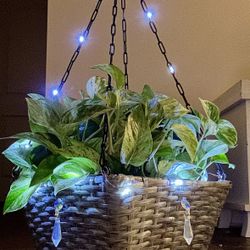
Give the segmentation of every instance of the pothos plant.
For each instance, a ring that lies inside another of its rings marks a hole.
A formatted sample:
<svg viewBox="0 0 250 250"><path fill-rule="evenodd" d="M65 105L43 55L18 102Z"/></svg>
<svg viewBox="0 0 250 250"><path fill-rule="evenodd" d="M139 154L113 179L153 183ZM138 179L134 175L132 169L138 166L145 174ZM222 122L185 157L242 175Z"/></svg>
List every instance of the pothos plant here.
<svg viewBox="0 0 250 250"><path fill-rule="evenodd" d="M86 94L80 99L64 97L50 99L37 94L29 94L27 100L30 132L20 133L12 137L18 139L2 153L20 169L19 177L12 183L4 205L4 213L15 211L24 207L31 196L41 184L51 182L54 187L55 194L74 185L90 174L100 174L101 170L99 163L103 133L104 118L107 114L108 130L108 136L106 148L106 157L111 174L141 175L172 180L182 179L189 180L207 180L209 168L213 163L227 164L230 168L234 168L233 164L229 163L226 153L237 144L237 134L233 125L228 121L220 118L220 110L212 102L200 99L205 114L195 111L191 113L174 98L153 92L149 86L145 85L142 92L138 93L124 88L124 76L121 70L112 65L98 65L94 67L112 76L114 88L106 93L107 82L105 78L97 76L91 78L86 85Z"/></svg>

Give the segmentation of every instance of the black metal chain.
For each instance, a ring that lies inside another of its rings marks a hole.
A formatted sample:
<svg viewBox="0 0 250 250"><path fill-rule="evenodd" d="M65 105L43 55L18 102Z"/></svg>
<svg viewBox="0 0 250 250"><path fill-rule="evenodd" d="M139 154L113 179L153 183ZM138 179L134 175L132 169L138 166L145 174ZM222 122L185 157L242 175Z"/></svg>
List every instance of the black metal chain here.
<svg viewBox="0 0 250 250"><path fill-rule="evenodd" d="M117 0L114 0L113 6L112 9L112 17L111 32L111 42L109 48L109 62L112 66L113 62L113 58L115 53L115 42L116 28L116 24L117 10ZM112 89L112 84L111 82L112 80L110 75L108 75L108 82L107 91L113 90Z"/></svg>
<svg viewBox="0 0 250 250"><path fill-rule="evenodd" d="M122 23L123 41L123 61L124 67L125 85L125 89L127 89L129 88L128 75L128 60L127 43L127 24L125 15L126 7L126 0L121 0L122 18Z"/></svg>
<svg viewBox="0 0 250 250"><path fill-rule="evenodd" d="M181 84L178 80L177 78L173 67L172 64L168 58L166 53L166 49L163 43L160 39L159 37L157 28L154 22L149 18L149 25L151 30L154 34L157 40L158 46L160 50L166 61L167 67L168 67L173 78L176 84L176 87L179 93L182 97L185 103L186 108L192 111L191 106L186 98L184 90ZM140 0L141 6L145 14L147 15L148 11L148 8L146 3L145 0Z"/></svg>
<svg viewBox="0 0 250 250"><path fill-rule="evenodd" d="M69 76L73 65L77 58L79 54L83 43L81 42L79 42L79 44L77 48L74 52L72 56L65 72L57 89L59 93L61 91ZM92 14L89 22L87 28L83 31L82 35L84 40L86 40L88 36L92 25L96 18L100 7L103 0L98 0L98 1Z"/></svg>
<svg viewBox="0 0 250 250"><path fill-rule="evenodd" d="M157 28L154 22L149 18L149 25L152 32L154 33L157 40L158 46L160 50L166 61L167 66L170 70L170 72L176 84L176 87L179 93L182 97L185 103L186 108L190 110L192 114L194 112L192 108L185 95L184 89L183 88L181 84L178 80L177 78L173 67L172 64L168 58L166 53L166 49L163 43L160 39L159 37ZM219 179L225 180L226 176L226 175L221 164L215 164L217 168L217 174ZM141 0L141 6L145 14L147 15L148 11L148 8L146 3L145 0Z"/></svg>
<svg viewBox="0 0 250 250"><path fill-rule="evenodd" d="M17 179L18 179L19 176L21 172L21 168L18 166L14 166L12 169L11 175L13 180L13 181Z"/></svg>
<svg viewBox="0 0 250 250"><path fill-rule="evenodd" d="M104 116L104 121L103 136L101 146L101 152L100 156L99 163L101 167L103 172L109 174L110 172L110 170L108 166L105 151L106 153L106 147L108 136L108 117L106 113ZM111 41L109 49L109 53L110 59L109 57L109 62L112 66L113 62L113 58L115 53L115 43L116 27L117 7L117 0L114 0L113 6L112 9L112 15L113 17L111 27ZM108 75L108 84L106 90L108 92L112 90L112 80L110 75Z"/></svg>
<svg viewBox="0 0 250 250"><path fill-rule="evenodd" d="M107 163L106 155L106 147L108 136L108 118L106 113L104 116L103 137L102 138L101 149L99 161L99 165L101 166L103 172L107 174L111 173Z"/></svg>

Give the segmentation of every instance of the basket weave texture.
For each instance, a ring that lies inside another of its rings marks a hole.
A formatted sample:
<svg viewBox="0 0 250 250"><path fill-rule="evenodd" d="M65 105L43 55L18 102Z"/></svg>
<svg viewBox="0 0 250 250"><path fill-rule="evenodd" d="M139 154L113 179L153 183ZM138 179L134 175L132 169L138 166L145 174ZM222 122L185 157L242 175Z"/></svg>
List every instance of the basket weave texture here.
<svg viewBox="0 0 250 250"><path fill-rule="evenodd" d="M221 210L231 185L229 181L216 182L184 181L182 185L175 185L163 179L144 178L132 176L116 175L110 175L105 182L100 182L100 176L92 176L77 184L72 188L61 192L56 196L63 200L63 208L60 213L62 233L62 240L56 249L89 249L98 250L113 249L117 250L124 249L130 250L135 249L167 249L171 250L188 249L208 249L209 244ZM55 218L53 204L56 199L51 185L44 185L30 198L26 211L34 236L37 240L38 249L55 249L51 240L52 231ZM180 203L182 197L186 197L191 206L191 222L194 235L192 243L189 247L183 238L184 210Z"/></svg>

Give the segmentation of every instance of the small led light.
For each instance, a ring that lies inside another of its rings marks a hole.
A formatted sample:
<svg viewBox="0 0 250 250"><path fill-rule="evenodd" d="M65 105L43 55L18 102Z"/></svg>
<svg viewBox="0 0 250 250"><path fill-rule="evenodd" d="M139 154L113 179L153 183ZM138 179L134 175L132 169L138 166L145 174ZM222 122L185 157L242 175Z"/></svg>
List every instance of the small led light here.
<svg viewBox="0 0 250 250"><path fill-rule="evenodd" d="M153 16L152 12L149 11L147 12L147 16L150 20Z"/></svg>
<svg viewBox="0 0 250 250"><path fill-rule="evenodd" d="M176 180L172 183L176 186L180 186L183 185L183 180Z"/></svg>
<svg viewBox="0 0 250 250"><path fill-rule="evenodd" d="M131 189L127 187L125 188L121 191L120 190L120 195L123 197L129 195L131 193Z"/></svg>
<svg viewBox="0 0 250 250"><path fill-rule="evenodd" d="M55 88L52 92L53 96L57 96L59 93L60 92L56 89Z"/></svg>
<svg viewBox="0 0 250 250"><path fill-rule="evenodd" d="M80 132L84 131L84 127L85 129L84 125L80 125L79 127L79 131L82 131Z"/></svg>
<svg viewBox="0 0 250 250"><path fill-rule="evenodd" d="M174 67L170 64L169 63L168 67L171 74L174 74L175 72L175 71Z"/></svg>
<svg viewBox="0 0 250 250"><path fill-rule="evenodd" d="M79 42L82 43L85 41L85 38L82 34L79 38Z"/></svg>
<svg viewBox="0 0 250 250"><path fill-rule="evenodd" d="M32 144L31 141L28 141L28 142L24 144L24 148L27 149L31 148Z"/></svg>
<svg viewBox="0 0 250 250"><path fill-rule="evenodd" d="M23 147L25 147L25 149L28 149L32 146L28 144L27 144Z"/></svg>

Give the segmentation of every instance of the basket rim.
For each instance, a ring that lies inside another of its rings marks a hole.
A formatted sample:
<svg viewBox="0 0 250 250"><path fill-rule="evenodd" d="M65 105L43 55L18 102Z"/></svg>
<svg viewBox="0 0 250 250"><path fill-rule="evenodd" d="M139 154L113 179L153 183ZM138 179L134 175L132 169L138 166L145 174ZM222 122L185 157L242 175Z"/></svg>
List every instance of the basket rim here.
<svg viewBox="0 0 250 250"><path fill-rule="evenodd" d="M175 185L175 181L167 180L169 179L158 178L148 177L138 176L119 174L111 174L109 175L105 175L105 176L109 181L113 180L114 181L131 180L135 180L145 182L150 181L148 182L153 182L161 184L162 183L166 185ZM178 184L178 186L194 185L197 186L231 186L232 184L233 183L229 180L213 181L207 181L193 180L195 181L189 180L181 180L181 184ZM95 175L89 175L88 177L104 176L101 174L97 174Z"/></svg>

